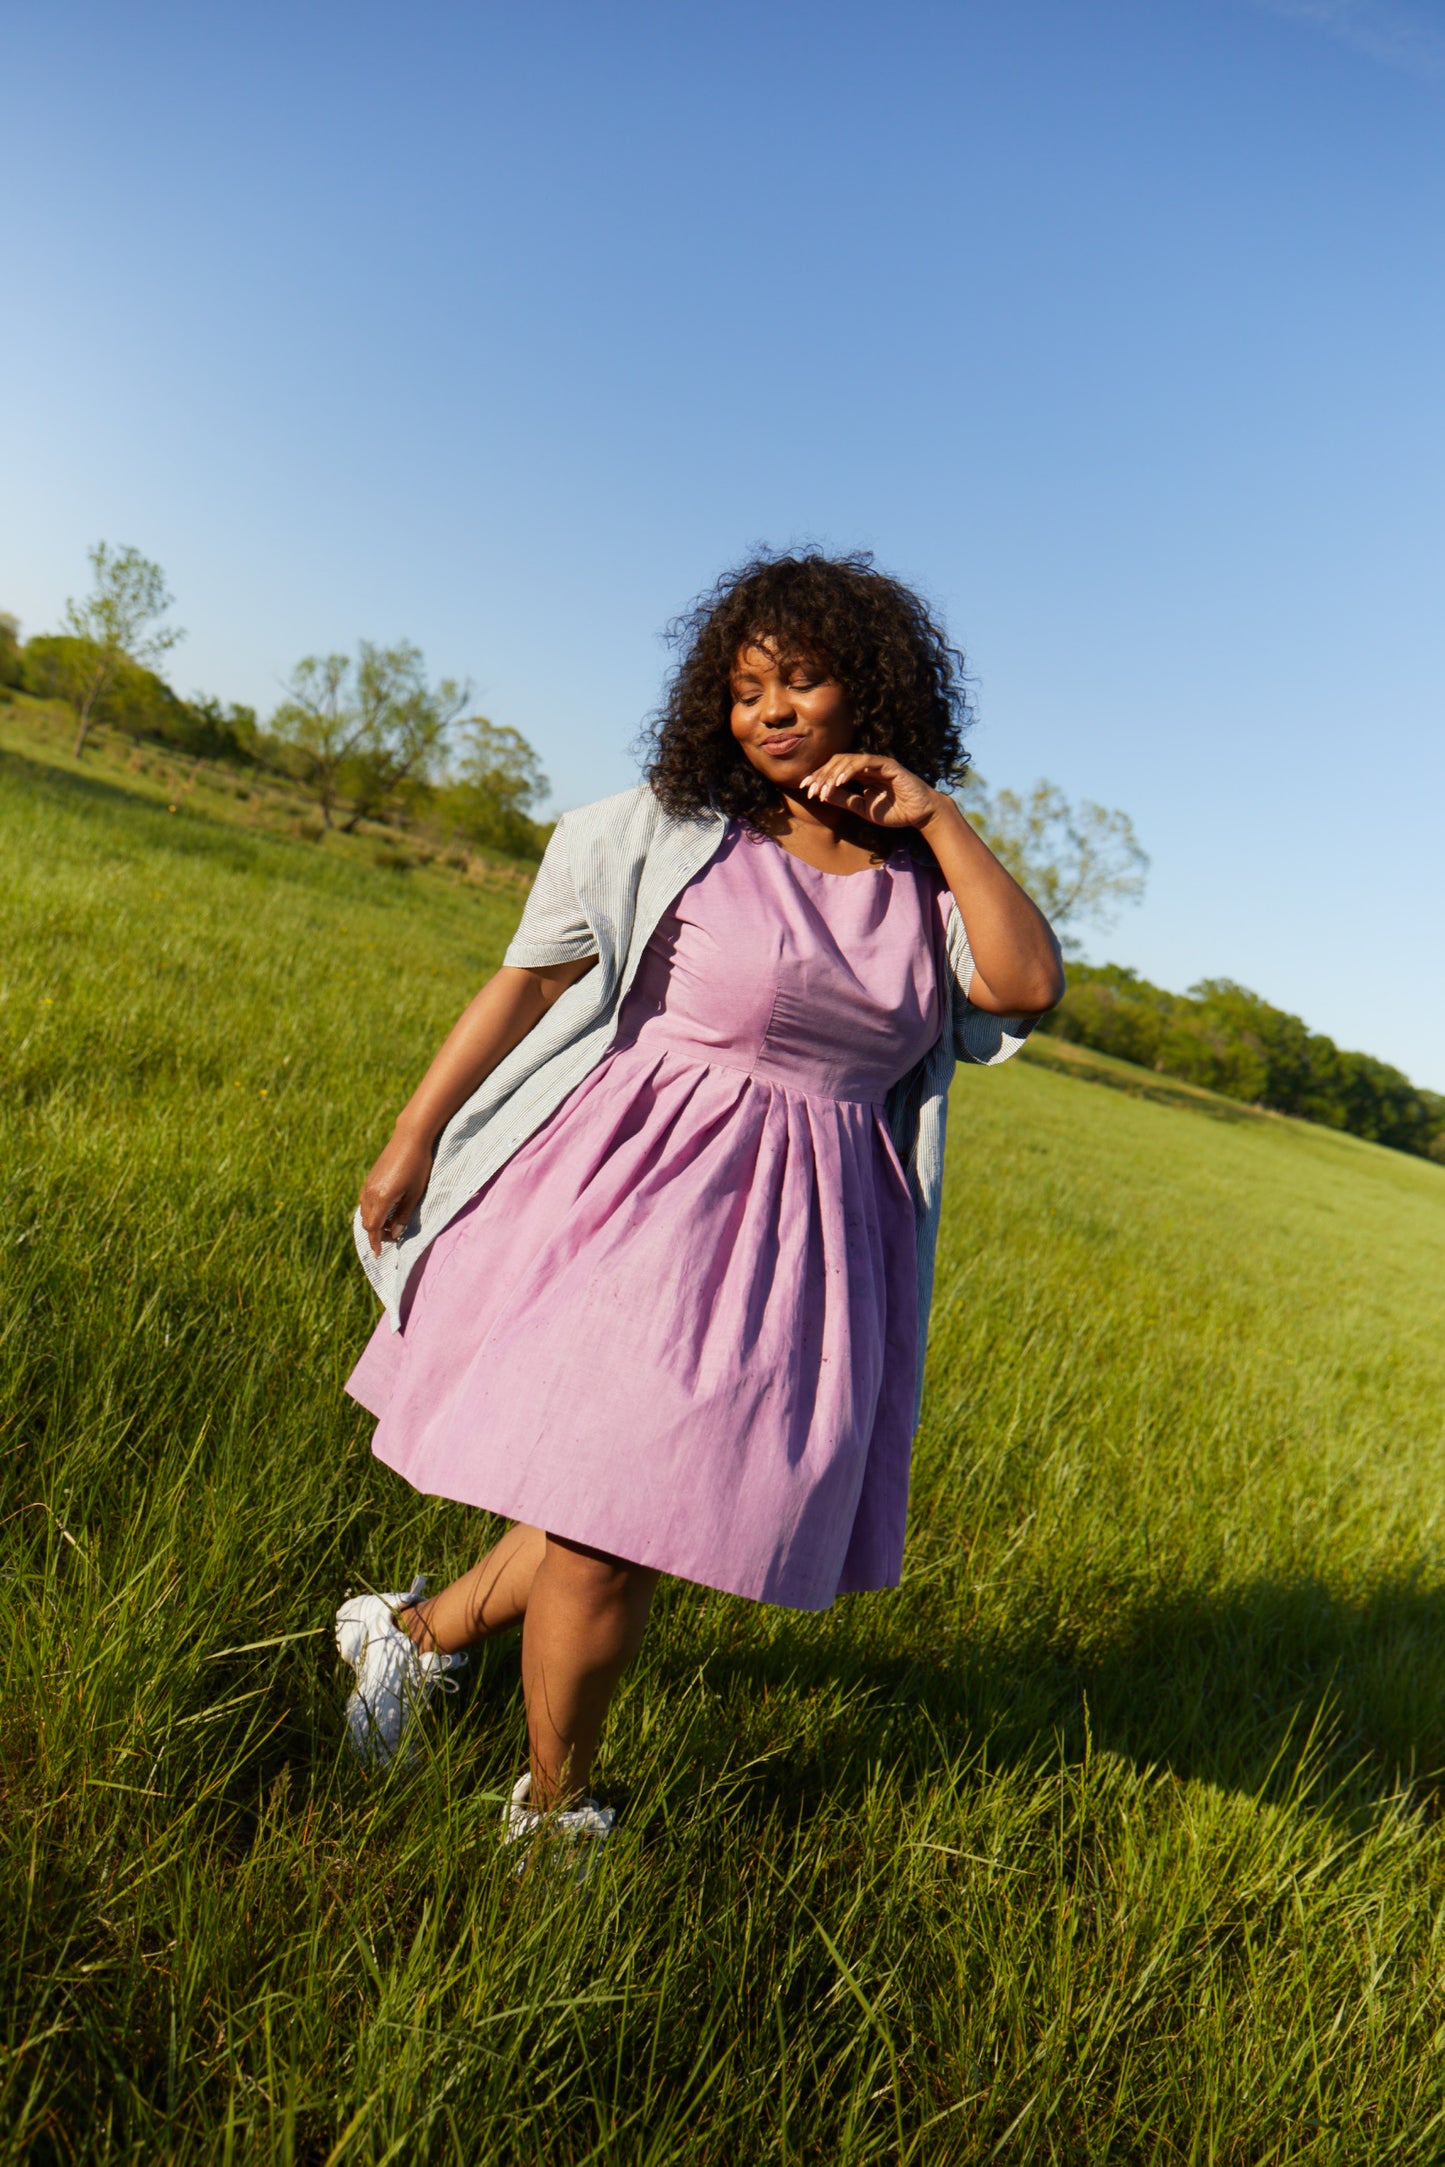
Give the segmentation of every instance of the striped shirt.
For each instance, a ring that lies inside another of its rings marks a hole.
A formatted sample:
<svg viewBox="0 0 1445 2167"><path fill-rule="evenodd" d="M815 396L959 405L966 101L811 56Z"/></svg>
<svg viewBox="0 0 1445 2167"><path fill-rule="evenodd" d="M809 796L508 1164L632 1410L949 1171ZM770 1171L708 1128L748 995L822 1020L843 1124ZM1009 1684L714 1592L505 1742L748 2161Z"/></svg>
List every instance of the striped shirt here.
<svg viewBox="0 0 1445 2167"><path fill-rule="evenodd" d="M523 968L541 968L597 955L598 963L559 996L520 1043L492 1070L440 1133L427 1192L401 1235L374 1258L358 1212L353 1221L358 1253L395 1329L406 1286L433 1240L604 1057L614 1037L620 1008L658 923L685 886L712 859L728 827L720 812L680 819L663 811L649 785L643 784L562 816L550 840L504 963ZM994 1066L1018 1051L1033 1019L995 1016L968 1001L974 963L956 906L947 917L941 1035L929 1053L892 1087L884 1106L889 1129L905 1172L914 1208L919 1307L916 1409L920 1406L942 1188L948 1089L958 1060Z"/></svg>

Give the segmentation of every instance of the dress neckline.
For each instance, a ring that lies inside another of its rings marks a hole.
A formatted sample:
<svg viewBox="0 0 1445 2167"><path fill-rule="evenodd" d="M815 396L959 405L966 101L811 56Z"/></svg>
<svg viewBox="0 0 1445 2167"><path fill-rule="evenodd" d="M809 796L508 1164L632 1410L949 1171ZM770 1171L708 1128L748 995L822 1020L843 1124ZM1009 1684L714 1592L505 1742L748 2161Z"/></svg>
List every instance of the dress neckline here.
<svg viewBox="0 0 1445 2167"><path fill-rule="evenodd" d="M879 863L863 867L852 873L833 872L813 864L798 854L788 850L777 838L758 828L757 833L794 864L801 866L825 879L844 880L860 878L885 871L897 853L897 845L893 845Z"/></svg>

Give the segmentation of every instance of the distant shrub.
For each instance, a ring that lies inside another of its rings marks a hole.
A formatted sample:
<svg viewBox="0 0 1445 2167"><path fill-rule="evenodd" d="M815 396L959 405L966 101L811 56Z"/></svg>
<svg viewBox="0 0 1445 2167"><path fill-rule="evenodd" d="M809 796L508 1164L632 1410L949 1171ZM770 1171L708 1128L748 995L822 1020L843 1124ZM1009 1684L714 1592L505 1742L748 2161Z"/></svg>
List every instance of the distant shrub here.
<svg viewBox="0 0 1445 2167"><path fill-rule="evenodd" d="M234 703L227 705L203 696L183 701L158 674L123 657L115 666L113 679L97 701L93 719L137 741L157 742L184 756L243 765L255 763L261 749L255 711ZM41 698L70 699L84 642L70 635L38 635L18 650L19 684Z"/></svg>
<svg viewBox="0 0 1445 2167"><path fill-rule="evenodd" d="M24 668L18 621L10 612L0 612L0 688L20 689L24 682Z"/></svg>
<svg viewBox="0 0 1445 2167"><path fill-rule="evenodd" d="M379 869L402 872L412 869L418 861L415 854L401 845L380 840L374 847L371 856L371 863Z"/></svg>
<svg viewBox="0 0 1445 2167"><path fill-rule="evenodd" d="M515 858L539 862L552 826L541 824L511 806L495 801L483 787L461 785L437 790L425 812L428 821L450 836L458 836L468 843Z"/></svg>
<svg viewBox="0 0 1445 2167"><path fill-rule="evenodd" d="M189 720L186 747L203 758L243 766L253 765L264 759L265 749L255 710L240 703L224 703L210 696L196 695L184 704Z"/></svg>

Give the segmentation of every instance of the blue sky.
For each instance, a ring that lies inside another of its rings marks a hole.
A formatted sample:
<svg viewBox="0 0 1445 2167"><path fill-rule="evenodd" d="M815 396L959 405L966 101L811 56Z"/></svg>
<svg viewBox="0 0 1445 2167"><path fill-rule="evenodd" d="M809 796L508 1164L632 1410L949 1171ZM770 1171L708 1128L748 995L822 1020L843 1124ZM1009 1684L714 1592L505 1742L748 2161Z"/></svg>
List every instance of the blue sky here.
<svg viewBox="0 0 1445 2167"><path fill-rule="evenodd" d="M5 336L0 342L0 604L40 631L86 583L89 542L132 543L166 567L187 633L174 681L268 709L301 653L408 636L540 748L561 808L633 780L632 741L661 684L664 621L756 542L862 546L934 597L972 661L979 718L973 751L989 782L1025 786L1038 775L1131 813L1154 862L1147 900L1089 946L1172 986L1226 974L1445 1091L1441 709L1445 167L1445 21L1430 0L921 0L751 5L253 5L245 11L48 1L7 10Z"/></svg>

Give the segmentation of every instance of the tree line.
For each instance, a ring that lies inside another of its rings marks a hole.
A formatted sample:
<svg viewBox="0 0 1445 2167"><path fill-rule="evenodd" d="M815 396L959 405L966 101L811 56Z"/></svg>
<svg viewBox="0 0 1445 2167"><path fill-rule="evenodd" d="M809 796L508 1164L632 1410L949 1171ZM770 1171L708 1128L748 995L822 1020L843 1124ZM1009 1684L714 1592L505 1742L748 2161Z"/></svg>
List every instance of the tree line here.
<svg viewBox="0 0 1445 2167"><path fill-rule="evenodd" d="M445 836L526 859L539 859L551 828L533 815L550 788L536 751L518 731L471 711L471 687L462 681L430 678L421 650L407 640L388 647L363 640L355 653L305 656L290 673L275 711L264 723L253 708L200 695L179 697L156 667L185 635L167 620L172 601L160 568L131 548L112 550L102 542L88 552L94 581L88 596L67 602L62 631L21 640L16 619L0 612L0 685L68 703L75 721L74 754L81 757L97 724L165 746L177 754L271 773L315 798L324 827L353 832L363 821L425 826Z"/></svg>
<svg viewBox="0 0 1445 2167"><path fill-rule="evenodd" d="M1367 1054L1348 1051L1248 989L1226 978L1204 980L1181 995L1159 988L1123 966L1069 964L1069 988L1060 1007L1042 1021L1045 1032L1241 1101L1338 1129L1389 1147L1445 1162L1445 1097L1416 1087L1403 1073Z"/></svg>

